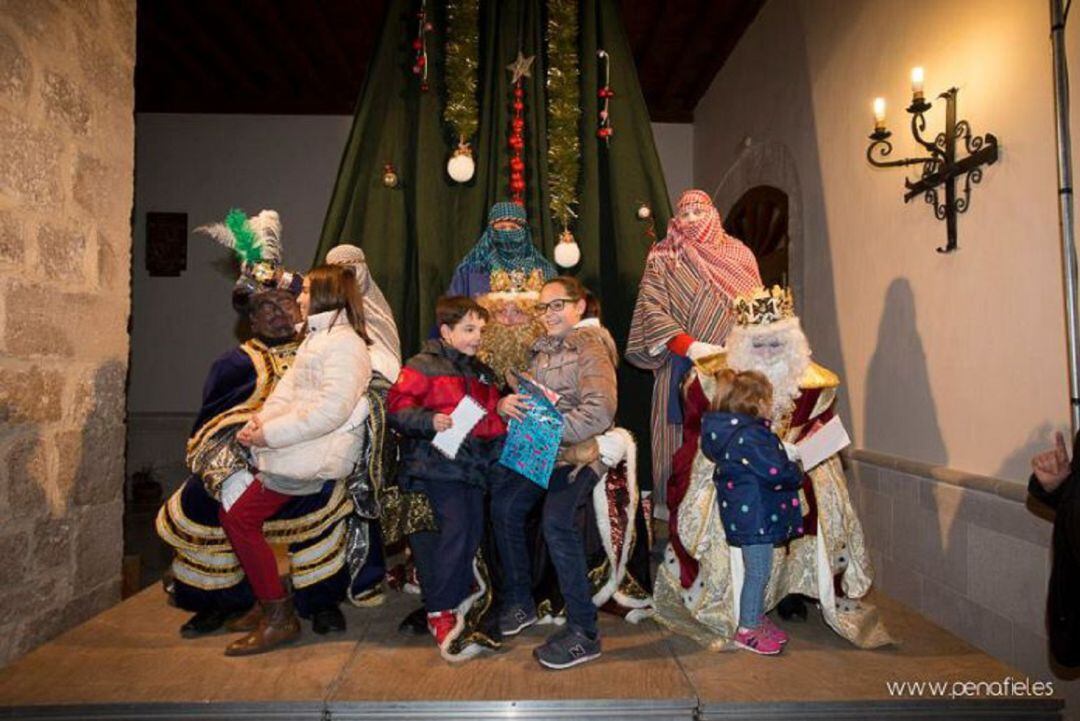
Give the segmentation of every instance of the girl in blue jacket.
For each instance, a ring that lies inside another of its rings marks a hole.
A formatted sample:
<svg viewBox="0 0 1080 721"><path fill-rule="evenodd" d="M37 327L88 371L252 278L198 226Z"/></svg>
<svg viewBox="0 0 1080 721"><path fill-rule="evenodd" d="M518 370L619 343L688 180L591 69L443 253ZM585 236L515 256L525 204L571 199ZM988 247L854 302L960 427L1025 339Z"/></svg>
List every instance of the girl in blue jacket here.
<svg viewBox="0 0 1080 721"><path fill-rule="evenodd" d="M771 431L772 388L767 378L759 372L725 370L717 375L717 388L711 411L704 414L702 420L702 452L715 463L714 480L717 488L720 511L728 544L741 548L745 569L745 580L740 594L739 625L734 639L737 646L759 654L772 655L780 653L787 636L764 616L764 598L772 563L773 548L803 534L802 510L798 494L803 476L802 469L788 458L782 440Z"/></svg>

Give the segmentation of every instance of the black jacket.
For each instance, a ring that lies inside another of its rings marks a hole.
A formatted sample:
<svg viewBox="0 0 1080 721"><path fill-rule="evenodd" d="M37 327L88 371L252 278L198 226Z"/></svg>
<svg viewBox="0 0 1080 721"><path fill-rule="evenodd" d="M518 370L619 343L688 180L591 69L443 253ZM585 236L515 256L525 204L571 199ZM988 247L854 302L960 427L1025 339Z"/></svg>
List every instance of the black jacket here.
<svg viewBox="0 0 1080 721"><path fill-rule="evenodd" d="M1047 627L1052 655L1062 666L1080 667L1080 459L1080 433L1074 441L1070 476L1052 493L1046 492L1033 474L1029 481L1029 493L1056 511L1053 532L1053 557L1047 604Z"/></svg>
<svg viewBox="0 0 1080 721"><path fill-rule="evenodd" d="M388 418L390 426L401 435L401 459L399 482L404 490L422 490L424 482L454 481L482 486L498 461L507 427L497 413L500 391L494 372L474 357L464 355L437 339L426 342L422 352L409 359L388 395ZM488 411L465 440L452 461L430 443L435 434L432 419L436 413L450 414L466 394Z"/></svg>

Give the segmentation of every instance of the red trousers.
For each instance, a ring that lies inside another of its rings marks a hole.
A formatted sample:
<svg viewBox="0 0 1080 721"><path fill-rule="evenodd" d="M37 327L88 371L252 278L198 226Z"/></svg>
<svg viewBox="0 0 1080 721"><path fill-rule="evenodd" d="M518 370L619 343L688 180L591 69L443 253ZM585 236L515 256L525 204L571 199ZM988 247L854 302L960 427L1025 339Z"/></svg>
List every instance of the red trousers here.
<svg viewBox="0 0 1080 721"><path fill-rule="evenodd" d="M280 579L274 554L262 531L263 523L272 516L291 499L290 495L282 494L264 487L257 476L227 512L223 507L219 512L220 522L251 585L256 598L261 601L270 601L284 598L285 591Z"/></svg>

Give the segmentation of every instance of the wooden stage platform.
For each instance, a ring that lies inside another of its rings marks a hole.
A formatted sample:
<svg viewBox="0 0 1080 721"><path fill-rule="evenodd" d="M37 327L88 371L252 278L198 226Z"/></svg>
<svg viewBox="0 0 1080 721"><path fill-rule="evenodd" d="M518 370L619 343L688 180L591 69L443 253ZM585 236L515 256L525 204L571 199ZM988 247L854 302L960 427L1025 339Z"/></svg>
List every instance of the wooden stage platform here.
<svg viewBox="0 0 1080 721"><path fill-rule="evenodd" d="M301 643L266 655L237 659L223 657L222 650L231 636L223 634L186 641L177 632L188 614L167 606L162 592L155 585L0 670L0 719L309 719L316 721L384 719L681 719L1060 718L1061 700L1012 697L971 699L890 697L886 681L1001 681L1024 676L943 631L901 605L879 595L874 598L900 646L876 651L856 650L826 628L812 608L809 622L784 624L793 637L782 656L764 659L745 652L711 653L649 621L635 626L610 617L603 618L604 650L600 660L563 672L541 670L530 654L552 627L533 627L508 643L505 649L457 667L442 661L429 638L405 637L395 632L399 619L418 605L417 597L392 592L386 604L374 609L348 609L349 632L329 639L313 635L307 622Z"/></svg>

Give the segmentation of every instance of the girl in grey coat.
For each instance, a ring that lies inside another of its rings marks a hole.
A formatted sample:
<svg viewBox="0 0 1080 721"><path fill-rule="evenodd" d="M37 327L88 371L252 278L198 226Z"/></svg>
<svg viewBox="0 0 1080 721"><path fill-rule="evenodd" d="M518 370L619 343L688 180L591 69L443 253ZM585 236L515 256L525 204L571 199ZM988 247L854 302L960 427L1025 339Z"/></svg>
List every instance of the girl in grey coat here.
<svg viewBox="0 0 1080 721"><path fill-rule="evenodd" d="M577 470L565 461L556 465L546 490L519 475L508 472L499 474L492 487L491 515L504 578L503 601L499 627L505 637L514 635L537 620L531 589L531 575L524 528L527 514L543 498L542 530L566 606L568 624L533 653L545 667L562 670L600 656L596 609L592 602L583 543L576 521L577 509L586 502L604 470L599 460ZM547 334L534 343L529 372L538 383L552 391L556 406L564 418L562 446L573 446L600 436L612 427L617 403L616 365L618 356L613 339L596 318L585 318L587 291L576 278L560 276L545 283L538 306ZM521 414L517 403L505 403L506 414L513 419Z"/></svg>

